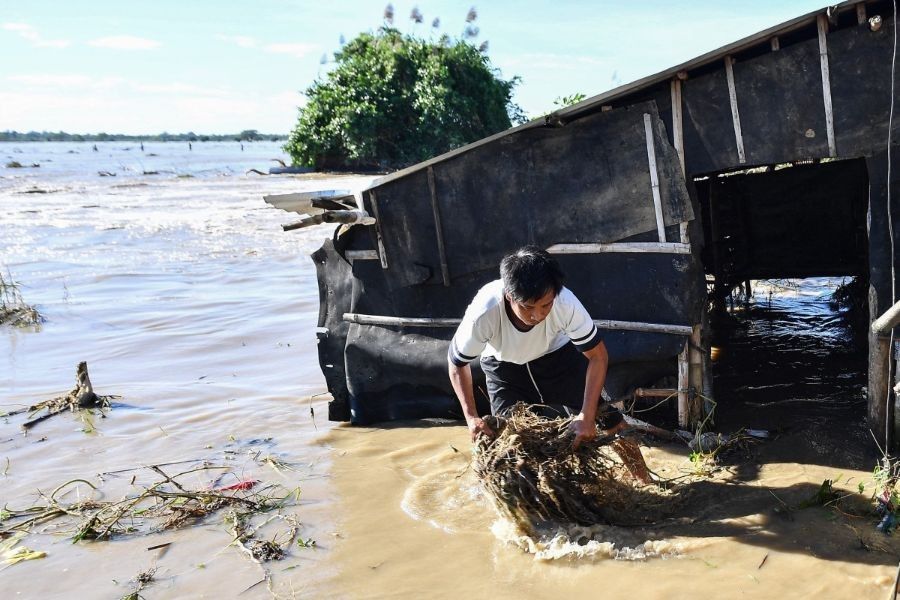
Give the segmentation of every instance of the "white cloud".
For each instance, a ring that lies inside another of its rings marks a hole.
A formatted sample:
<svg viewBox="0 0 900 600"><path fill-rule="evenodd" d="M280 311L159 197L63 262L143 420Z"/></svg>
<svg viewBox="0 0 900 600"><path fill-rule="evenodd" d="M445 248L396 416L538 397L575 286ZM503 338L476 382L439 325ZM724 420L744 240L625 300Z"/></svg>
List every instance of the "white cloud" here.
<svg viewBox="0 0 900 600"><path fill-rule="evenodd" d="M160 42L150 39L127 35L119 35L100 38L89 41L88 44L95 47L124 50L151 50L160 46Z"/></svg>
<svg viewBox="0 0 900 600"><path fill-rule="evenodd" d="M254 48L257 46L257 42L254 38L247 36L235 35L237 36L217 35L217 39L235 44L236 45L243 48Z"/></svg>
<svg viewBox="0 0 900 600"><path fill-rule="evenodd" d="M93 79L85 75L73 74L28 74L26 75L12 75L6 78L12 82L24 85L44 87L53 86L76 86L80 87L89 84Z"/></svg>
<svg viewBox="0 0 900 600"><path fill-rule="evenodd" d="M34 47L63 48L69 46L70 42L66 40L51 40L43 38L32 26L24 23L16 23L11 22L2 24L2 29L4 30L18 33L20 37L30 42Z"/></svg>
<svg viewBox="0 0 900 600"><path fill-rule="evenodd" d="M266 45L263 49L267 52L281 54L287 54L295 57L296 58L302 58L314 52L318 49L318 46L313 44L299 43L274 43Z"/></svg>

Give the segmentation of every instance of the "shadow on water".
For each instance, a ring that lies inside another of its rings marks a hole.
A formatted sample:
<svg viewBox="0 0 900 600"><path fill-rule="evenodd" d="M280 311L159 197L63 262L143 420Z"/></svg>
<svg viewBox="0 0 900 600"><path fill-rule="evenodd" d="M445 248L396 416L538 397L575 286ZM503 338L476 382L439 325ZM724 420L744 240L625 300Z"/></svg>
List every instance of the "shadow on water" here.
<svg viewBox="0 0 900 600"><path fill-rule="evenodd" d="M741 428L765 429L774 433L774 439L764 445L767 459L869 470L880 455L866 424L866 394L867 360L865 320L857 317L866 307L838 306L833 297L834 290L842 283L841 279L818 278L766 284L759 282L750 301L714 319L713 346L721 350L713 368L717 403L717 430L734 431Z"/></svg>

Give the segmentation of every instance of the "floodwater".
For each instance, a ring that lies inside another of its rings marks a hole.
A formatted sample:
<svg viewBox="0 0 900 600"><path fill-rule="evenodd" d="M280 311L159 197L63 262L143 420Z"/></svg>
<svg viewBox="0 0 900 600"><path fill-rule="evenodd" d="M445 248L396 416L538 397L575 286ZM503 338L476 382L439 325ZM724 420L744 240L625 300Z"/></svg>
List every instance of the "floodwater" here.
<svg viewBox="0 0 900 600"><path fill-rule="evenodd" d="M104 416L57 415L21 435L22 414L0 421L0 505L23 509L68 480L88 479L99 491L74 483L64 498L120 498L132 484L153 480L141 465L186 462L162 467L169 474L203 461L230 467L221 483L250 479L301 489L300 504L286 509L300 521L300 538L316 540L315 548L292 547L284 560L267 564L277 597L354 598L548 598L628 595L643 598L749 597L883 598L894 580L898 544L876 531L871 518L853 518L819 507L789 510L815 494L824 479L839 479L836 487L851 492L864 482L868 492L854 500L866 504L872 488L868 453L836 461L826 453L791 453L795 443L807 448L816 422L798 422L775 437L723 458L724 471L685 483L676 511L657 525L636 528L594 527L542 540L526 539L497 519L472 476L467 430L456 423L400 423L374 429L327 423L324 381L318 369L314 333L319 300L312 263L307 257L331 231L330 227L282 233L279 226L294 218L263 203L263 194L362 185L368 178L259 177L243 173L280 155L276 144L193 144L146 144L143 155L132 143L92 144L2 144L1 158L41 167L0 170L0 261L21 285L22 295L45 315L46 323L34 329L0 329L0 410L10 410L63 394L73 387L76 362L87 360L96 392L122 396ZM185 529L73 545L67 532L39 526L23 543L48 555L0 570L3 598L113 598L125 595L138 572L156 566L156 581L141 593L146 598L266 598L272 595L260 581L264 572L236 548L220 514ZM641 446L651 468L662 478L678 478L692 470L684 446L646 440ZM790 401L783 395L747 397L736 381L733 406ZM257 458L273 455L291 468L274 469ZM738 356L742 342L733 337L724 356ZM272 536L284 535L274 522L266 530ZM858 391L844 402L851 407L859 403Z"/></svg>

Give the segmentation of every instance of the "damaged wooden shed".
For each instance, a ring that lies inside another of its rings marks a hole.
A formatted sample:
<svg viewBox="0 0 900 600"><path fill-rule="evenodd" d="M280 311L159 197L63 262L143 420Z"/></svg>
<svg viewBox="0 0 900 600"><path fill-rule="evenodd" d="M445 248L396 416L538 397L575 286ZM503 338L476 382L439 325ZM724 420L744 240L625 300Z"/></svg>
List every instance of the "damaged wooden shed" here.
<svg viewBox="0 0 900 600"><path fill-rule="evenodd" d="M556 254L567 275L567 282L603 330L611 361L606 393L614 400L669 376L677 380L679 420L683 426L696 424L714 395L709 362L708 307L737 284L749 279L845 275L868 280L868 303L872 322L895 302L893 216L898 204L894 106L895 18L892 2L848 2L797 18L667 70L381 178L359 193L296 194L266 198L273 205L309 215L304 222L345 222L314 256L320 286L319 357L331 393L330 418L361 423L405 418L456 417L460 412L446 373L446 347L469 301L482 284L497 278L500 257L523 244L536 244ZM877 438L891 440L895 426L888 338L872 333L869 342L868 421ZM487 401L476 365L476 397L487 413Z"/></svg>

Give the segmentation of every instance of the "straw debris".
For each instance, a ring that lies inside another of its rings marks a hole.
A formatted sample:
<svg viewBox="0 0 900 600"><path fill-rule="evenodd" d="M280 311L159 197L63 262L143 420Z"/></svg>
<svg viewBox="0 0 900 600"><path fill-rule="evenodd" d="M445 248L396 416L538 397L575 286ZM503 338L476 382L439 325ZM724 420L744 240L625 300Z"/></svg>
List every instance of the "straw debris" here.
<svg viewBox="0 0 900 600"><path fill-rule="evenodd" d="M616 438L595 439L573 450L573 436L568 427L571 419L544 420L520 404L507 419L489 418L491 427L499 434L492 440L483 436L477 439L473 461L473 467L499 512L529 533L548 523L556 523L632 525L655 521L671 509L676 492L653 485L642 485L634 479L613 448Z"/></svg>

